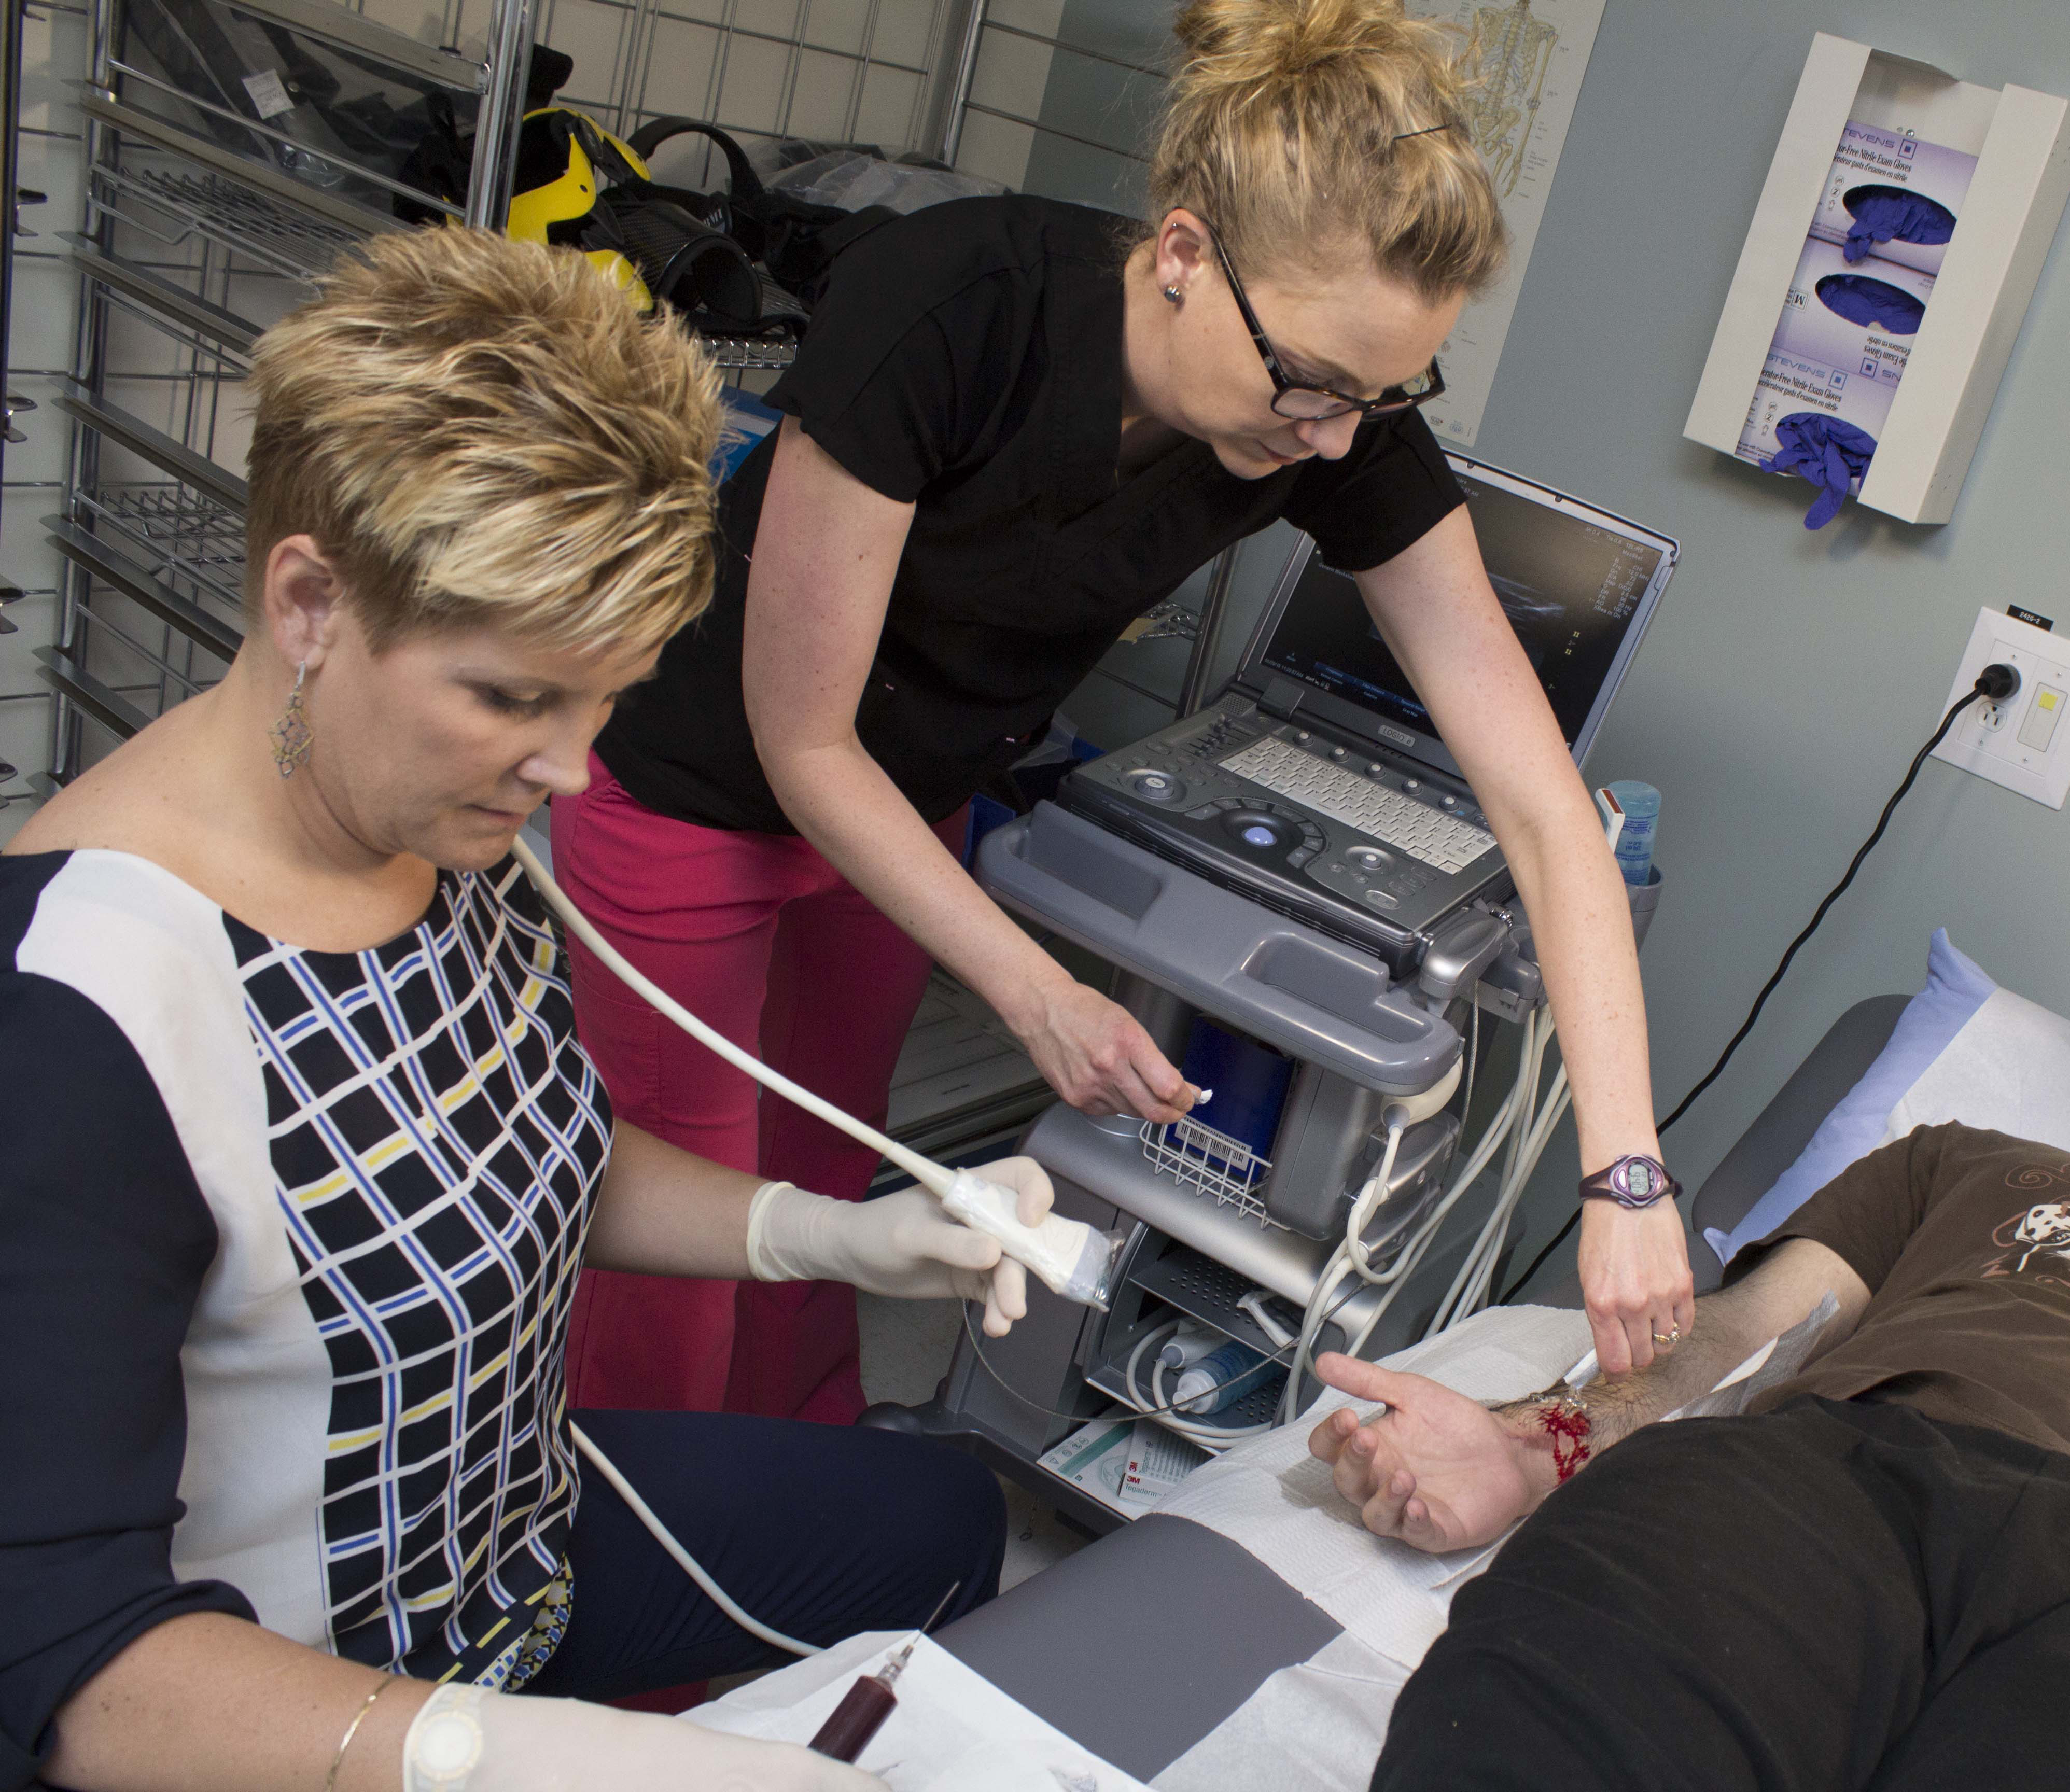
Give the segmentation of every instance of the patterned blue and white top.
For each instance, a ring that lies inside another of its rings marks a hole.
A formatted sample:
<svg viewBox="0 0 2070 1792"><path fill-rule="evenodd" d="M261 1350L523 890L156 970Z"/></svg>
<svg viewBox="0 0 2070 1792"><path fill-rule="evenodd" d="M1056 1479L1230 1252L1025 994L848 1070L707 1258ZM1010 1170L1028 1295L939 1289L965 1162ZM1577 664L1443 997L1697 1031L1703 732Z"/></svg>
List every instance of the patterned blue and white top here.
<svg viewBox="0 0 2070 1792"><path fill-rule="evenodd" d="M565 1408L562 1355L583 1243L611 1138L608 1099L575 1034L570 995L541 902L511 861L484 874L442 874L430 913L404 935L362 953L306 952L256 933L155 864L118 852L0 857L0 1100L8 1117L0 1213L0 1601L11 1635L0 1657L0 1787L24 1783L52 1711L143 1629L188 1610L236 1611L294 1639L386 1669L513 1686L542 1662L570 1610L565 1553L578 1484Z"/></svg>

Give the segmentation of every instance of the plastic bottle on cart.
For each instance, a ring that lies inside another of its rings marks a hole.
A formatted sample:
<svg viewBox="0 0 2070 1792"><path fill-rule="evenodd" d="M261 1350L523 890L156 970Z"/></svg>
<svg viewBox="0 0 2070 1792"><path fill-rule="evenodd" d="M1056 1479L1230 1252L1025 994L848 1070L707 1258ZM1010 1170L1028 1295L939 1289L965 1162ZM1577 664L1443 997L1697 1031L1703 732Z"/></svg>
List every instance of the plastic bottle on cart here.
<svg viewBox="0 0 2070 1792"><path fill-rule="evenodd" d="M1224 1335L1193 1320L1185 1322L1162 1344L1158 1360L1168 1369L1188 1369L1210 1354L1225 1340Z"/></svg>
<svg viewBox="0 0 2070 1792"><path fill-rule="evenodd" d="M1625 779L1606 786L1624 813L1625 820L1615 848L1615 857L1624 881L1629 885L1644 886L1649 882L1661 800L1659 789L1642 782Z"/></svg>
<svg viewBox="0 0 2070 1792"><path fill-rule="evenodd" d="M1221 1412L1262 1387L1276 1368L1258 1352L1233 1340L1198 1361L1180 1377L1173 1396L1180 1410L1195 1415Z"/></svg>

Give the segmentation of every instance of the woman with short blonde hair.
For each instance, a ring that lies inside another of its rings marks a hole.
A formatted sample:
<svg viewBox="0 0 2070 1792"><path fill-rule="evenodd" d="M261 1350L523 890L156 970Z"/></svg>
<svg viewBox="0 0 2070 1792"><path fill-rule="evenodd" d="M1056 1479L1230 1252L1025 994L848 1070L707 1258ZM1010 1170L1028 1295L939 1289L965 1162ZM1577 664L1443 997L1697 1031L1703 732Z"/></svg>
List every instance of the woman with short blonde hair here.
<svg viewBox="0 0 2070 1792"><path fill-rule="evenodd" d="M300 307L264 334L254 358L255 429L249 458L247 596L256 603L273 543L297 531L315 537L350 579L358 612L376 649L421 628L483 622L570 651L653 647L693 619L710 601L714 569L714 458L722 423L718 377L695 344L661 320L644 320L602 284L581 280L569 260L477 232L427 231L390 236L337 267L318 302Z"/></svg>
<svg viewBox="0 0 2070 1792"><path fill-rule="evenodd" d="M985 997L1062 1097L1087 1112L1176 1120L1195 1094L1129 1013L1066 973L958 865L967 800L1043 737L1054 710L1130 624L1223 549L1284 518L1346 573L1473 786L1528 909L1572 1086L1585 1170L1656 1153L1642 1001L1623 889L1546 698L1488 585L1458 485L1418 407L1442 390L1438 351L1467 301L1500 274L1505 235L1494 187L1471 140L1450 34L1406 17L1398 0L1190 0L1176 10L1175 66L1140 223L1028 195L961 200L881 224L839 253L796 362L768 396L786 417L721 492L722 553L711 612L664 651L656 684L601 734L590 789L554 808L564 881L609 935L688 1006L855 1114L878 1115L932 959ZM587 1398L852 1418L861 1403L853 1307L841 1289L696 1288L597 1277L576 1377ZM801 1114L758 1105L747 1082L652 1024L579 947L573 976L587 1037L644 1126L742 1167L859 1197L873 1168L868 1155ZM1688 1250L1672 1201L1642 1213L1592 1200L1581 1221L1582 1286L1605 1368L1642 1364L1692 1322Z"/></svg>
<svg viewBox="0 0 2070 1792"><path fill-rule="evenodd" d="M780 1659L688 1581L612 1486L582 1484L562 1370L577 1278L583 1262L678 1277L845 1277L888 1295L985 1298L996 1331L1025 1310L1021 1272L915 1191L860 1209L693 1158L621 1121L577 1037L559 943L509 848L540 798L580 790L589 743L617 699L709 599L718 403L706 357L668 323L642 323L579 255L453 230L383 237L261 340L255 363L245 641L222 683L171 710L59 794L0 856L0 1083L8 1090L9 1166L1 1184L0 1595L10 1627L0 1687L0 1787L356 1792L629 1792L704 1783L834 1790L878 1782L816 1755L589 1704ZM1004 1525L996 1483L968 1458L902 1436L714 1416L607 1411L578 1416L636 1491L759 1622L810 1643L920 1622L955 1583L965 1610L995 1589ZM1029 1166L1003 1169L1037 1217L1049 1191Z"/></svg>

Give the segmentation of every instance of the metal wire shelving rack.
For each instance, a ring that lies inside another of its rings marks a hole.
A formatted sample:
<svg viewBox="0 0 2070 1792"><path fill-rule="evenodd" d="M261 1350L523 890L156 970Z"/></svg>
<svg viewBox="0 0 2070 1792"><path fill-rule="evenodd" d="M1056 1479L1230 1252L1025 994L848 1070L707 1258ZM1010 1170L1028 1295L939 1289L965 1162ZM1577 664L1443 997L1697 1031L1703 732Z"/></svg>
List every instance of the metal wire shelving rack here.
<svg viewBox="0 0 2070 1792"><path fill-rule="evenodd" d="M76 775L117 738L219 677L238 640L241 483L244 426L236 392L258 336L346 245L399 224L392 211L399 194L469 223L495 225L503 216L534 35L576 52L578 75L563 96L624 133L661 111L714 117L747 141L800 132L940 148L950 133L951 70L972 0L442 0L412 36L377 22L409 10L378 0L88 0L83 7L85 77L71 84L83 159L84 223L37 252L77 281L78 323L68 370L36 369L59 387L45 415L70 437L43 528L56 567L56 621L33 667L55 699L47 790ZM308 125L306 105L286 116L223 69L220 45L258 31L272 44L289 83L313 56L352 84L382 89L398 104L436 92L476 137L466 204L448 206L411 186L393 161ZM708 344L731 379L759 387L791 361L790 343L744 338ZM485 47L467 56L421 36L468 37Z"/></svg>
<svg viewBox="0 0 2070 1792"><path fill-rule="evenodd" d="M238 474L245 428L237 392L262 329L309 292L311 279L350 244L403 226L393 206L398 195L473 226L493 226L505 216L534 24L532 0L494 0L483 50L473 57L423 43L324 0L90 0L88 68L76 89L84 133L85 214L80 230L59 235L80 298L71 374L54 400L72 428L59 509L41 520L60 567L55 638L35 651L37 673L56 696L50 778L63 783L103 747L219 678L240 644L245 485ZM330 114L271 96L259 75L237 85L220 52L224 43L254 46L302 82L376 96L366 116L441 111L473 133L466 202L457 206L411 185L370 131L340 134Z"/></svg>
<svg viewBox="0 0 2070 1792"><path fill-rule="evenodd" d="M43 0L82 29L86 48L70 119L85 162L84 227L48 233L27 252L77 283L80 315L68 387L54 366L23 370L58 387L33 420L28 400L9 399L9 430L24 422L55 452L68 436L62 478L11 481L51 488L15 524L15 540L26 548L43 513L130 560L188 607L134 613L138 600L51 529L53 572L20 583L55 588L55 619L33 669L56 697L50 767L62 782L105 749L108 705L82 706L88 675L147 717L220 673L221 627L235 628L235 567L200 581L182 554L166 562L121 530L104 499L149 489L235 515L237 493L195 486L196 462L167 465L166 440L222 468L242 464L243 427L235 390L257 335L344 245L395 224L398 170L306 139L294 119L260 117L235 84L176 67L182 31L210 10L323 52L357 78L391 78L400 96L440 89L482 130L465 215L477 223L499 219L532 35L575 53L578 72L562 96L623 133L663 111L714 117L746 142L790 136L872 139L967 163L976 129L1021 130L1132 166L1136 114L1157 73L1133 48L1119 53L1042 22L1052 10L1018 0L445 0L417 14L420 33L483 42L471 59L379 24L411 9L380 0ZM1176 690L1141 693L1182 710L1201 702L1219 647L1233 556L1224 556L1202 591L1145 619L1141 639L1177 636L1188 649ZM758 390L789 362L788 343L743 340L710 345L734 379ZM1011 91L1000 52L1052 56L1058 71ZM1124 648L1101 673L1134 690L1145 674ZM686 162L660 172L693 183L717 172ZM203 640L181 626L198 612L216 619ZM1098 198L1053 187L1029 166L1029 189ZM1074 120L1090 102L1101 117L1087 135ZM1127 84L1126 103L1111 104L1105 81Z"/></svg>

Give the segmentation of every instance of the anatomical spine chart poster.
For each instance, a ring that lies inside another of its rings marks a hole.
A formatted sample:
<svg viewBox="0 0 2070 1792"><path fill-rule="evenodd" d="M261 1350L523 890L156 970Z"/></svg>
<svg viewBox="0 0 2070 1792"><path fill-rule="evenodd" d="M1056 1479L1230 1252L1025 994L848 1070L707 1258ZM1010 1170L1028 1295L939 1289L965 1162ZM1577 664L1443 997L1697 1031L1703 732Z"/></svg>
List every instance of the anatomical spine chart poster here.
<svg viewBox="0 0 2070 1792"><path fill-rule="evenodd" d="M1448 390L1424 411L1440 440L1471 447L1476 437L1604 8L1601 0L1407 0L1410 14L1458 31L1464 70L1475 83L1466 101L1469 129L1490 169L1512 239L1509 266L1500 282L1467 308L1440 353Z"/></svg>

